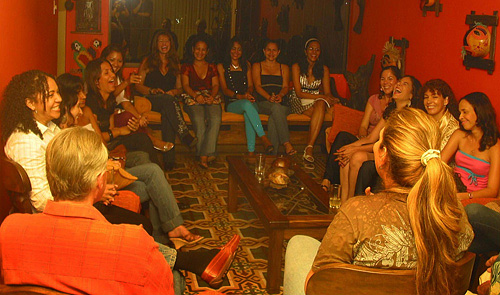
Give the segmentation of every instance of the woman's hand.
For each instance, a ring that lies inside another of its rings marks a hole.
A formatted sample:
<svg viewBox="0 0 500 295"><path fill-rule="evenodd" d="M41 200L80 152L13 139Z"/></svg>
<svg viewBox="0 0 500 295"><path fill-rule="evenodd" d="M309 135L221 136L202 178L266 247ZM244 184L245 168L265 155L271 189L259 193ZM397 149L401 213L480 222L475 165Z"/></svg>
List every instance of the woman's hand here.
<svg viewBox="0 0 500 295"><path fill-rule="evenodd" d="M150 94L163 94L165 93L162 89L158 88L152 88L149 90Z"/></svg>
<svg viewBox="0 0 500 295"><path fill-rule="evenodd" d="M127 123L127 128L130 129L131 132L134 132L138 130L140 126L139 121L139 119L132 117Z"/></svg>
<svg viewBox="0 0 500 295"><path fill-rule="evenodd" d="M135 73L131 73L128 80L129 83L137 84L141 82L142 76L139 75Z"/></svg>
<svg viewBox="0 0 500 295"><path fill-rule="evenodd" d="M324 98L327 100L330 105L330 107L333 107L334 103L335 104L341 103L340 102L339 98L337 98L332 95L326 95Z"/></svg>
<svg viewBox="0 0 500 295"><path fill-rule="evenodd" d="M148 125L148 121L146 117L141 115L139 118L139 126L142 127L146 127Z"/></svg>
<svg viewBox="0 0 500 295"><path fill-rule="evenodd" d="M358 150L357 147L347 145L341 148L335 153L333 154L337 156L338 157L334 160L337 161L339 161L339 165L342 167L344 167L349 163L350 159L351 156Z"/></svg>
<svg viewBox="0 0 500 295"><path fill-rule="evenodd" d="M205 97L201 94L197 94L195 97L195 101L199 104L204 104L205 102Z"/></svg>
<svg viewBox="0 0 500 295"><path fill-rule="evenodd" d="M244 95L244 99L246 99L253 103L254 101L255 103L255 99L253 95L249 93L245 93Z"/></svg>
<svg viewBox="0 0 500 295"><path fill-rule="evenodd" d="M214 97L210 95L204 97L205 101L205 104L210 105L212 105L214 102Z"/></svg>

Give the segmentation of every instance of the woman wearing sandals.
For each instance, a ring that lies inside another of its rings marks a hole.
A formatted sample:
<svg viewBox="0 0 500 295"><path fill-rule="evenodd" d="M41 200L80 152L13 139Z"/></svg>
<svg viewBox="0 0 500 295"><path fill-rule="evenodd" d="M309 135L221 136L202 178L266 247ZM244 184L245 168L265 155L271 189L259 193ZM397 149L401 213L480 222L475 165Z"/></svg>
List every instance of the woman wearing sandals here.
<svg viewBox="0 0 500 295"><path fill-rule="evenodd" d="M183 64L181 70L182 85L186 94L184 109L191 119L198 141L196 145L197 151L196 155L200 158L199 166L207 170L210 160L215 160L216 148L219 131L221 123L222 110L220 105L221 101L221 97L218 93L219 89L219 80L216 65L205 61L209 51L207 40L199 39L194 42L193 51L192 62Z"/></svg>
<svg viewBox="0 0 500 295"><path fill-rule="evenodd" d="M314 144L322 126L326 111L330 112L334 109L331 107L340 101L332 95L330 89L330 75L328 67L324 65L320 58L321 50L319 40L314 37L306 41L304 49L305 55L303 59L298 63L293 64L292 69L292 75L294 87L290 95L290 105L292 113L303 114L311 118L309 131L308 144L304 150L303 159L309 162L314 162L313 152Z"/></svg>
<svg viewBox="0 0 500 295"><path fill-rule="evenodd" d="M182 93L182 88L179 67L179 60L169 32L163 30L156 33L152 43L151 54L143 60L139 68L139 74L142 78L136 85L136 90L147 97L151 101L153 111L157 111L161 113L161 121L162 139L166 142L174 142L176 134L180 137L181 142L192 148L196 143L197 139L192 137L185 122L179 105L175 97ZM175 162L175 146L164 154L164 162L165 170L170 170L174 168Z"/></svg>
<svg viewBox="0 0 500 295"><path fill-rule="evenodd" d="M250 156L254 155L255 147L255 135L257 134L261 139L266 153L270 153L275 149L265 134L258 112L256 103L252 93L254 89L251 73L251 68L250 64L243 55L242 44L241 40L237 37L233 37L230 42L229 52L225 57L224 63L218 64L218 69L220 82L225 98L225 103L227 111L238 114L243 114L245 119L245 124L248 152Z"/></svg>
<svg viewBox="0 0 500 295"><path fill-rule="evenodd" d="M124 79L123 74L124 55L123 50L121 47L115 44L112 44L103 49L101 56L110 62L111 65L116 76L117 87L114 93L117 105L118 105L126 111L118 115L124 119L122 121L132 117L138 118L140 127L147 127L148 123L147 118L138 112L138 111L126 95L125 91L126 87L132 84L136 84L141 82L142 77L135 73L131 73L128 79ZM152 141L155 148L156 149L163 152L167 152L173 148L174 144L171 142L165 142L153 136L150 130L145 130Z"/></svg>
<svg viewBox="0 0 500 295"><path fill-rule="evenodd" d="M256 63L252 66L252 76L255 87L257 105L260 113L269 115L268 128L268 133L270 140L274 147L274 155L278 152L279 145L282 144L285 148L286 155L292 155L297 152L290 143L288 124L286 117L290 113L289 107L283 104L283 100L288 93L289 75L289 66L281 64L277 61L280 51L278 42L270 40L266 42L263 50L265 58L262 62Z"/></svg>

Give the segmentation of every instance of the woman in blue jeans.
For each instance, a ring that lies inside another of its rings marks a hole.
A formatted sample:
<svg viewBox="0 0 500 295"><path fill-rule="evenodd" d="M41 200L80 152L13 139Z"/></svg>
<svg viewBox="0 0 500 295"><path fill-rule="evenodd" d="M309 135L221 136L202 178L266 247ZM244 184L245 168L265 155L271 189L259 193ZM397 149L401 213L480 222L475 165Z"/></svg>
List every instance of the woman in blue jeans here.
<svg viewBox="0 0 500 295"><path fill-rule="evenodd" d="M275 149L265 134L258 112L258 109L252 94L254 90L250 64L244 55L241 44L241 40L237 37L233 37L230 42L229 50L224 59L224 63L220 63L217 67L219 74L220 83L225 97L225 104L227 111L238 114L244 114L248 153L251 157L254 153L255 149L255 134L261 138L266 153L270 153Z"/></svg>
<svg viewBox="0 0 500 295"><path fill-rule="evenodd" d="M136 162L133 167L127 168L128 172L139 179L125 188L139 195L141 203L149 201L151 222L153 226L153 236L157 242L167 243L168 238L180 238L189 243L201 239L201 237L193 234L184 227L182 218L172 190L162 170L158 165L151 162L147 154L145 160ZM88 98L93 97L99 100L112 101L110 109L114 109L115 101L113 95L115 89L114 82L115 76L108 61L104 59L97 59L88 64L85 74L85 80L88 86ZM83 85L79 77L63 74L57 80L62 95L61 112L61 117L70 117L66 122L78 123L78 119L73 117L71 109L80 108L79 97L86 97L83 93ZM97 119L96 130L90 126L96 133L100 135L104 142L108 141L112 137L123 137L121 128L112 128L113 117L112 113L108 112L106 107L96 103L92 110L102 114ZM104 121L108 122L109 128L105 130L98 126L105 126ZM125 126L122 129L131 127Z"/></svg>
<svg viewBox="0 0 500 295"><path fill-rule="evenodd" d="M470 251L477 254L485 253L493 251L498 252L500 251L500 213L478 203L473 203L466 206L465 210L468 216L469 221L472 226L475 236L469 250Z"/></svg>
<svg viewBox="0 0 500 295"><path fill-rule="evenodd" d="M215 159L216 147L221 121L222 112L220 104L222 100L218 94L219 88L219 82L217 70L215 64L210 64L205 60L209 51L207 40L199 39L195 41L192 49L193 55L190 62L182 65L181 70L181 79L183 88L186 94L185 103L185 109L192 121L194 130L198 139L196 146L197 150L196 154L200 159L199 165L203 168L208 168L208 163Z"/></svg>
<svg viewBox="0 0 500 295"><path fill-rule="evenodd" d="M252 76L255 87L257 104L260 113L269 115L268 128L268 132L270 140L274 147L274 154L276 154L280 145L284 146L287 155L294 155L296 151L290 142L289 130L288 127L287 116L290 112L289 108L284 100L288 92L289 76L289 67L277 61L280 51L277 41L270 40L266 42L263 50L265 58L262 62L256 63L252 66Z"/></svg>

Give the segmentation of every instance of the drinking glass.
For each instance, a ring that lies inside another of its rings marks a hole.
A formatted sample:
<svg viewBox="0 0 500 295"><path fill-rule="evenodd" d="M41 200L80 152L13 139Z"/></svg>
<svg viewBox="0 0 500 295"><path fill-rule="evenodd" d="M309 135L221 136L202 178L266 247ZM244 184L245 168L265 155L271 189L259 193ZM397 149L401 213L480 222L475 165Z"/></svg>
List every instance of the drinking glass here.
<svg viewBox="0 0 500 295"><path fill-rule="evenodd" d="M330 213L336 213L340 207L341 203L340 192L341 194L341 185L339 184L332 184L329 191L329 209Z"/></svg>
<svg viewBox="0 0 500 295"><path fill-rule="evenodd" d="M256 177L259 183L260 183L264 180L265 166L265 155L261 153L260 153L256 155L255 174Z"/></svg>

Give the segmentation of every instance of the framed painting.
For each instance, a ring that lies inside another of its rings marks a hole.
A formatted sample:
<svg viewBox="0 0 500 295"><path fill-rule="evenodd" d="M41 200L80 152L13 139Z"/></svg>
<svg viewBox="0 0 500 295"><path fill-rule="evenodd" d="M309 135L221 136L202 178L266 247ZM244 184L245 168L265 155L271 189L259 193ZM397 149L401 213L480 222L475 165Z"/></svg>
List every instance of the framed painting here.
<svg viewBox="0 0 500 295"><path fill-rule="evenodd" d="M76 32L81 33L101 33L101 0L76 0Z"/></svg>

